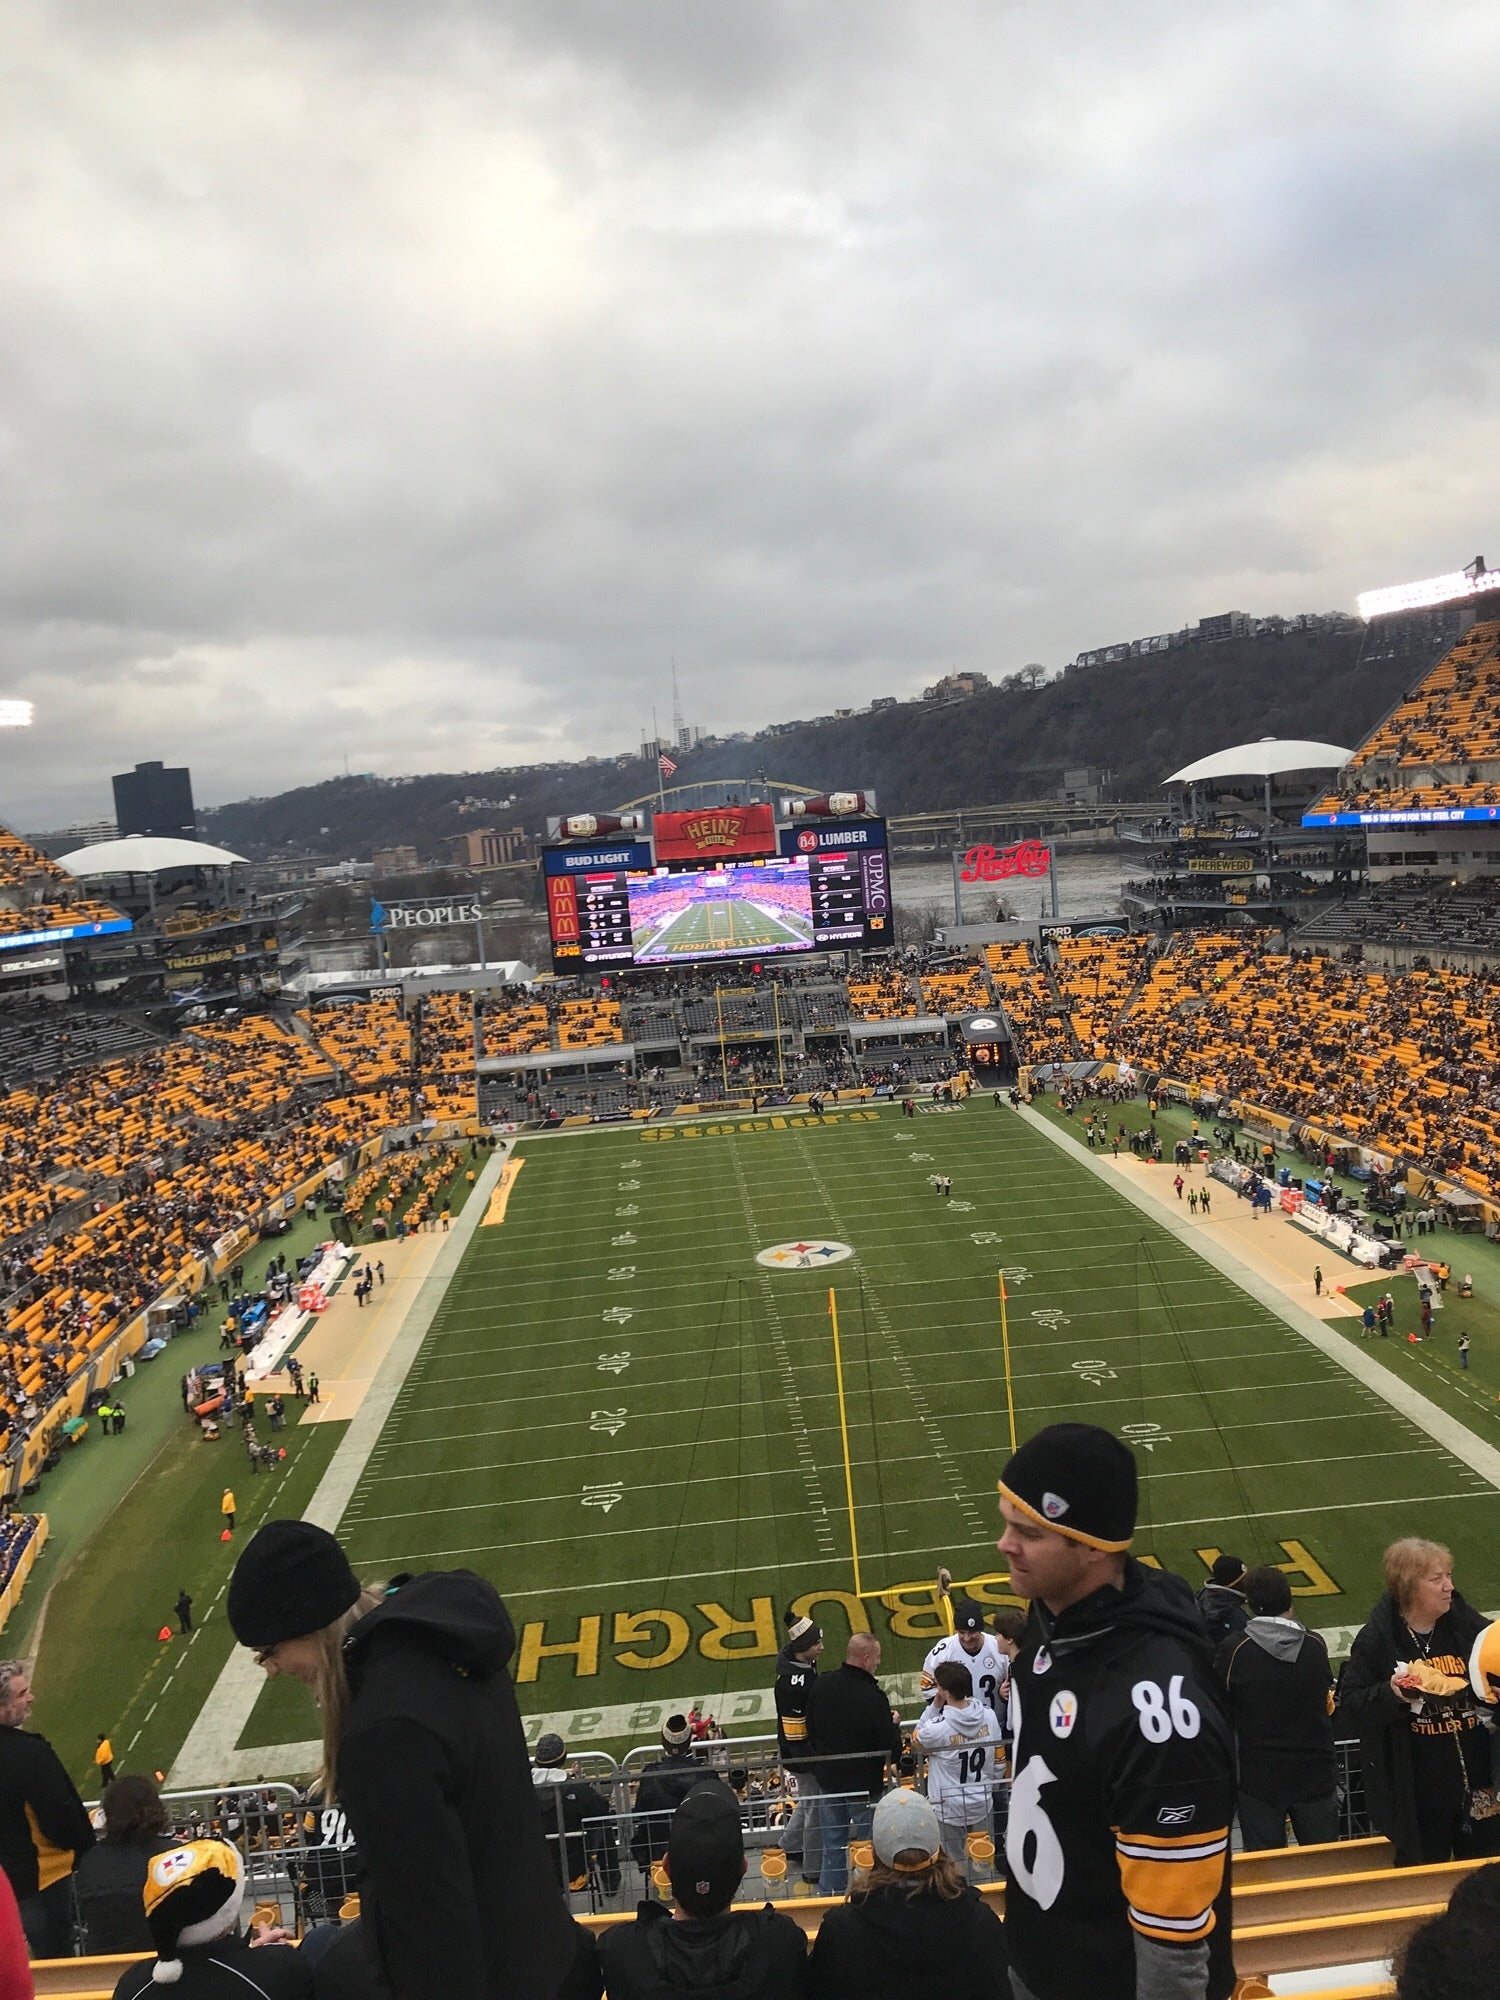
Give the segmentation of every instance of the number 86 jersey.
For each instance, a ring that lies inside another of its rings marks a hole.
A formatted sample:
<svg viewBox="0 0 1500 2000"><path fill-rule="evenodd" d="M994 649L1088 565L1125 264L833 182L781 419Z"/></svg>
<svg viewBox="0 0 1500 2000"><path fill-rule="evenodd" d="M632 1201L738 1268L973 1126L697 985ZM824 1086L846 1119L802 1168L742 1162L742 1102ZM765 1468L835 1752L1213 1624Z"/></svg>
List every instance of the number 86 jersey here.
<svg viewBox="0 0 1500 2000"><path fill-rule="evenodd" d="M1204 1630L1186 1583L1128 1560L1122 1590L1105 1587L1052 1620L1038 1604L1030 1636L1012 1671L1010 1720L1016 1734L1007 1836L1006 1932L1014 1968L1037 2000L1135 2000L1158 1989L1198 2000L1223 2000L1233 1989L1228 1838L1234 1807L1234 1740L1212 1677Z"/></svg>

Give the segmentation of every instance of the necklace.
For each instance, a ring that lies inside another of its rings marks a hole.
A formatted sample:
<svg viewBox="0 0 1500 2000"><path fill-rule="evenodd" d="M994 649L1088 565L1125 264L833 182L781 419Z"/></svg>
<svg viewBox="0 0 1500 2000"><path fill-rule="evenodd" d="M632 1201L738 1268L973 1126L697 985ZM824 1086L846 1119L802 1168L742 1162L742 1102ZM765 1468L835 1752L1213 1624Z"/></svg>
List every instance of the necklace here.
<svg viewBox="0 0 1500 2000"><path fill-rule="evenodd" d="M1435 1628L1424 1634L1416 1632L1407 1621L1403 1621L1413 1644L1417 1648L1424 1659L1430 1657L1435 1632Z"/></svg>

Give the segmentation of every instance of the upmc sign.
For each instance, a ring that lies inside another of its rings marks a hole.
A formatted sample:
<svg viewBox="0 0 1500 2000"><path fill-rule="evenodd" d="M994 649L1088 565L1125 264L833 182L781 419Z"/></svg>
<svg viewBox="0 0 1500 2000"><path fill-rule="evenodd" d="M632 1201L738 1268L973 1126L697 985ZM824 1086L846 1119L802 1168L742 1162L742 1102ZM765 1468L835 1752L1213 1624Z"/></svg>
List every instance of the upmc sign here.
<svg viewBox="0 0 1500 2000"><path fill-rule="evenodd" d="M965 882L991 882L1015 877L1040 878L1048 875L1052 859L1051 850L1038 841L1026 840L998 850L992 845L976 844L962 856L963 864L958 878Z"/></svg>
<svg viewBox="0 0 1500 2000"><path fill-rule="evenodd" d="M778 850L773 808L769 803L741 806L716 807L680 812L656 812L653 823L656 858L659 863L691 861L701 864L725 859L773 856Z"/></svg>

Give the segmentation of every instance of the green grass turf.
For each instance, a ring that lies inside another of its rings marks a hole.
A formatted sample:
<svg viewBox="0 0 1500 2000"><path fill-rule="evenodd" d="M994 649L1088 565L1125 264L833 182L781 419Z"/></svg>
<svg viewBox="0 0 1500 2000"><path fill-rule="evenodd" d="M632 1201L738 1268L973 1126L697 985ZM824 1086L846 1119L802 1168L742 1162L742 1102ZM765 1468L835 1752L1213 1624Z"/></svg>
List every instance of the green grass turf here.
<svg viewBox="0 0 1500 2000"><path fill-rule="evenodd" d="M533 1714L765 1687L783 1607L801 1591L848 1592L853 1582L827 1290L837 1287L856 1518L866 1592L925 1583L940 1560L1003 1596L993 1488L1008 1447L995 1272L1010 1271L1010 1331L1019 1433L1071 1414L1138 1430L1145 1481L1140 1549L1199 1582L1214 1551L1230 1546L1247 1560L1288 1560L1301 1543L1324 1590L1298 1602L1319 1626L1359 1623L1377 1592L1380 1549L1397 1533L1424 1532L1451 1543L1472 1600L1500 1604L1500 1496L1177 1240L1009 1112L980 1097L958 1112L744 1120L738 1126L522 1140L525 1162L503 1227L477 1232L342 1526L355 1565L371 1576L428 1565L470 1565L495 1578L519 1623L540 1622L548 1646L597 1633L597 1671L567 1653L544 1659L519 1691ZM763 1271L754 1251L803 1237L852 1243L857 1257L824 1270ZM898 1605L870 1602L888 1673L914 1669L928 1643ZM252 1718L247 1744L311 1734L310 1718L273 1689ZM713 1643L720 1615L749 1620L763 1599L775 1622ZM847 1626L832 1603L822 1608L835 1647ZM619 1654L668 1655L655 1667L628 1667ZM954 1176L951 1203L928 1185L938 1171Z"/></svg>
<svg viewBox="0 0 1500 2000"><path fill-rule="evenodd" d="M177 1429L120 1505L74 1560L48 1603L35 1673L37 1701L32 1724L49 1738L87 1797L97 1794L91 1759L98 1730L109 1732L119 1768L166 1771L234 1643L222 1611L222 1594L236 1555L262 1520L303 1513L346 1425L329 1423L302 1427L292 1420L281 1434L289 1455L279 1472L251 1477L236 1429L207 1444L185 1425ZM220 1497L229 1482L238 1502L235 1541L221 1543ZM195 1634L178 1637L172 1606L184 1586L194 1599ZM165 1624L174 1635L165 1643L156 1636Z"/></svg>

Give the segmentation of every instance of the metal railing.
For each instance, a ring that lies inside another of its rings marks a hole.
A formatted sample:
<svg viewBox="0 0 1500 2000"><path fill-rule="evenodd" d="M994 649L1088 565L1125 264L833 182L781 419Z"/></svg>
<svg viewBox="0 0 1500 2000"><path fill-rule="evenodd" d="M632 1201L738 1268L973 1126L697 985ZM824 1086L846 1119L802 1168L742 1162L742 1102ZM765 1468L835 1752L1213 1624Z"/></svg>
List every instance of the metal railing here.
<svg viewBox="0 0 1500 2000"><path fill-rule="evenodd" d="M630 1913L641 1900L668 1900L671 1886L663 1865L674 1806L700 1776L723 1781L739 1801L748 1865L739 1903L785 1902L818 1894L843 1894L853 1868L868 1864L869 1792L832 1791L806 1781L813 1759L800 1760L802 1773L784 1771L774 1735L711 1739L692 1745L693 1776L673 1758L658 1808L641 1811L638 1802L642 1777L665 1760L661 1745L635 1746L619 1761L601 1750L582 1750L534 1784L561 1891L575 1914ZM163 1793L169 1831L181 1838L218 1837L233 1843L245 1858L247 1891L258 1912L297 1934L337 1918L348 1899L359 1892L360 1860L345 1815L288 1783L271 1783ZM955 1791L950 1780L931 1785L927 1761L916 1747L886 1779L932 1795L949 1852L975 1886L1003 1879L1009 1773ZM1340 1839L1362 1839L1371 1833L1356 1742L1336 1744ZM76 1949L88 1950L86 1928L79 1922Z"/></svg>

